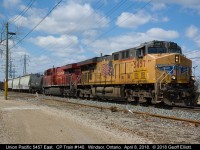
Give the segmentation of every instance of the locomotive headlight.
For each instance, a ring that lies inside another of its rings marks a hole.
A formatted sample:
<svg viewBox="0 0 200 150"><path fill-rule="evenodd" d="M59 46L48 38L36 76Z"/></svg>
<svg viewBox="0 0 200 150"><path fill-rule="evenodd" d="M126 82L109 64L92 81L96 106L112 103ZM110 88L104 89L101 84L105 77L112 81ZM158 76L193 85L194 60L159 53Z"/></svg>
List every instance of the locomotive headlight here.
<svg viewBox="0 0 200 150"><path fill-rule="evenodd" d="M171 77L172 80L175 80L176 78L175 74L174 76L173 74Z"/></svg>
<svg viewBox="0 0 200 150"><path fill-rule="evenodd" d="M178 63L179 61L179 55L175 55L175 62Z"/></svg>
<svg viewBox="0 0 200 150"><path fill-rule="evenodd" d="M195 81L196 80L194 76L192 76L189 78L193 81Z"/></svg>

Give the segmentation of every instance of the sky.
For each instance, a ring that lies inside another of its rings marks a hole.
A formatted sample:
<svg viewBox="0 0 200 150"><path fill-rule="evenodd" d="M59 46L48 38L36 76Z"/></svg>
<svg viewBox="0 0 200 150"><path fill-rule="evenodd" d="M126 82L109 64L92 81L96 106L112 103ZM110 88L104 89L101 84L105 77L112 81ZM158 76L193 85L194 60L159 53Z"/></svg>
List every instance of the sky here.
<svg viewBox="0 0 200 150"><path fill-rule="evenodd" d="M181 47L184 55L193 61L193 74L200 77L200 0L1 0L0 7L0 30L1 34L0 53L0 81L5 80L5 43L5 25L8 21L8 28L9 32L13 32L17 35L9 35L9 56L12 63L12 71L15 70L15 77L23 75L25 65L27 73L42 73L49 68L62 66L68 64L82 61L94 57L110 54L117 51L138 46L142 43L154 40L163 40L175 42ZM26 63L24 61L26 56Z"/></svg>

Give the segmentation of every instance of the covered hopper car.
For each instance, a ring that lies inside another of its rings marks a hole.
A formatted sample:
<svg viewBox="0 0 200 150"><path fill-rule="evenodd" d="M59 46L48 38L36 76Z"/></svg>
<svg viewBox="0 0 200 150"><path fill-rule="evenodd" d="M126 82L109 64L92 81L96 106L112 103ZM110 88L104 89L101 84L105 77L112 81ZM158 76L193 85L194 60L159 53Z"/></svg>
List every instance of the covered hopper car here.
<svg viewBox="0 0 200 150"><path fill-rule="evenodd" d="M0 80L0 90L4 90L4 82L1 82Z"/></svg>
<svg viewBox="0 0 200 150"><path fill-rule="evenodd" d="M42 92L42 86L43 76L39 74L28 74L26 75L12 79L9 79L8 82L8 90L23 92L28 92L32 93L37 92Z"/></svg>

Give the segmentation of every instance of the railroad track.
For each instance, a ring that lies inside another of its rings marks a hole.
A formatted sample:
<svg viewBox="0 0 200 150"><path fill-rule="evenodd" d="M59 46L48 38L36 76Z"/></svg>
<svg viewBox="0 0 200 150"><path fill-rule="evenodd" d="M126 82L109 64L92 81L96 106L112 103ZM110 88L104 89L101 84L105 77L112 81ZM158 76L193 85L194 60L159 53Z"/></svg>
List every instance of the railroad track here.
<svg viewBox="0 0 200 150"><path fill-rule="evenodd" d="M191 112L199 112L200 114L200 105L194 106L172 106L162 105L158 105L160 106L156 106L154 107L163 109L174 110L179 110Z"/></svg>
<svg viewBox="0 0 200 150"><path fill-rule="evenodd" d="M146 115L148 116L161 118L174 120L183 121L193 123L199 125L200 125L200 120L195 120L187 119L179 118L171 116L167 116L150 113L137 111L136 111L124 109L119 108L115 106L108 107L104 106L100 106L88 104L84 104L72 102L70 102L63 100L53 100L55 101L59 101L71 104L78 105L86 107L90 107L99 109L103 110L101 109L111 110L113 112L129 112L133 114L139 114ZM47 100L52 101L52 99L44 99Z"/></svg>
<svg viewBox="0 0 200 150"><path fill-rule="evenodd" d="M199 112L200 114L200 105L198 105L194 107L188 107L184 106L183 108L183 106L179 107L180 106L173 106L173 110L181 110L193 112Z"/></svg>
<svg viewBox="0 0 200 150"><path fill-rule="evenodd" d="M167 116L163 115L150 113L146 112L136 111L129 109L124 109L114 106L106 107L108 106L100 106L93 104L87 104L76 102L72 102L68 101L64 98L55 99L55 97L43 96L39 95L39 99L45 103L45 101L52 101L68 103L69 104L84 107L89 107L103 110L103 109L112 111L113 112L122 112L126 113L128 112L132 114L139 114L154 117L166 119L169 119L174 120L187 122L194 123L196 127L200 125L200 120L196 120L180 118L175 117L171 116ZM20 93L11 92L13 93L8 96L11 98L15 98L28 100L30 98L35 98L38 96L34 94L24 93ZM184 110L196 112L200 112L200 107L179 107L175 106L177 107L170 107L173 109Z"/></svg>

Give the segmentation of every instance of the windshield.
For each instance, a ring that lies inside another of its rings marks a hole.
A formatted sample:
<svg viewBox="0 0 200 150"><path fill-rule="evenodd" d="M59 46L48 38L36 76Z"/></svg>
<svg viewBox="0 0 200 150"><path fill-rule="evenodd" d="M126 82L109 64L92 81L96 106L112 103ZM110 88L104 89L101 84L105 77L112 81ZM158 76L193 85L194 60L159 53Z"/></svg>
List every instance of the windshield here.
<svg viewBox="0 0 200 150"><path fill-rule="evenodd" d="M167 49L166 48L154 47L149 47L148 50L149 55L150 54L152 54L155 53L153 54L158 53L166 53L167 51Z"/></svg>
<svg viewBox="0 0 200 150"><path fill-rule="evenodd" d="M168 52L171 53L177 53L181 54L181 49L176 48L176 50L174 47L173 49L169 49Z"/></svg>

